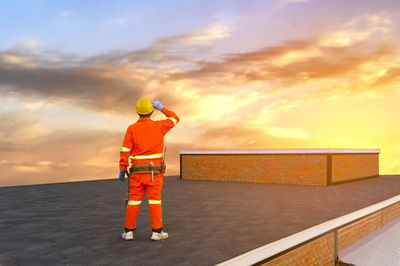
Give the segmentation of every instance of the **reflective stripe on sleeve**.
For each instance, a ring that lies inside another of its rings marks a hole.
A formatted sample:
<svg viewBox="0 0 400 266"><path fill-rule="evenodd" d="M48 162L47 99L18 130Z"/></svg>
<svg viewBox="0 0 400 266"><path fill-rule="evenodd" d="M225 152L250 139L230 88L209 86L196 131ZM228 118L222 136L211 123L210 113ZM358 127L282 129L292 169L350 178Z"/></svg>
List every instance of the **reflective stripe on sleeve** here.
<svg viewBox="0 0 400 266"><path fill-rule="evenodd" d="M169 117L168 119L170 119L174 124L175 126L177 124L177 120L173 117Z"/></svg>
<svg viewBox="0 0 400 266"><path fill-rule="evenodd" d="M142 155L139 155L133 156L132 155L128 158L135 159L153 159L162 158L162 153L157 153L159 154Z"/></svg>
<svg viewBox="0 0 400 266"><path fill-rule="evenodd" d="M123 152L129 152L131 149L130 148L122 147L121 150Z"/></svg>
<svg viewBox="0 0 400 266"><path fill-rule="evenodd" d="M142 201L128 201L128 205L140 205Z"/></svg>
<svg viewBox="0 0 400 266"><path fill-rule="evenodd" d="M161 204L161 200L148 200L149 204Z"/></svg>

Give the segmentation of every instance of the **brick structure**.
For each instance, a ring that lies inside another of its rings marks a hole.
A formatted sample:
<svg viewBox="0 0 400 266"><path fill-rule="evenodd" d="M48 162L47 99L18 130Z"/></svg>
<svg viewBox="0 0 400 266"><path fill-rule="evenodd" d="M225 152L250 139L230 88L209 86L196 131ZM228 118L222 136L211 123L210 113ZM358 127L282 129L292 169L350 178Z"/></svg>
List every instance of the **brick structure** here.
<svg viewBox="0 0 400 266"><path fill-rule="evenodd" d="M260 265L266 266L279 265L334 265L334 233L329 233L297 248Z"/></svg>
<svg viewBox="0 0 400 266"><path fill-rule="evenodd" d="M384 209L382 215L382 224L384 225L399 217L400 217L400 202L398 203L393 205L389 207Z"/></svg>
<svg viewBox="0 0 400 266"><path fill-rule="evenodd" d="M395 219L400 217L400 201L365 216L341 226L332 229L312 239L304 241L303 243L287 250L283 250L278 254L270 258L266 258L262 261L258 263L264 266L275 265L335 265L335 256L337 256L337 252L343 250L382 227Z"/></svg>
<svg viewBox="0 0 400 266"><path fill-rule="evenodd" d="M338 230L338 238L339 236L338 247L339 251L343 250L353 244L390 222L400 217L400 202L399 202L383 209L367 216Z"/></svg>
<svg viewBox="0 0 400 266"><path fill-rule="evenodd" d="M380 150L329 149L291 149L289 150L236 150L228 151L224 150L216 151L181 151L181 179L200 180L227 181L290 184L313 185L329 185L363 178L379 176L379 156Z"/></svg>
<svg viewBox="0 0 400 266"><path fill-rule="evenodd" d="M332 182L334 183L352 180L371 176L375 176L379 175L379 153L373 153L369 154L350 154L352 155L334 154L332 156Z"/></svg>
<svg viewBox="0 0 400 266"><path fill-rule="evenodd" d="M341 251L365 237L381 227L381 211L368 216L360 220L342 228L338 230L338 250Z"/></svg>

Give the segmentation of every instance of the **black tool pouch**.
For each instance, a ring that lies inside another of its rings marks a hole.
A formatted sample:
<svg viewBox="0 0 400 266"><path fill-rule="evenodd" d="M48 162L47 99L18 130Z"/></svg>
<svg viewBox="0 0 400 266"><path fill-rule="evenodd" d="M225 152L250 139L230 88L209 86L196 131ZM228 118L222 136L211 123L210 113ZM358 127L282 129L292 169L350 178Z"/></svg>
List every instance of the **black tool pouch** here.
<svg viewBox="0 0 400 266"><path fill-rule="evenodd" d="M166 164L163 162L161 166L161 173L164 174L166 170Z"/></svg>

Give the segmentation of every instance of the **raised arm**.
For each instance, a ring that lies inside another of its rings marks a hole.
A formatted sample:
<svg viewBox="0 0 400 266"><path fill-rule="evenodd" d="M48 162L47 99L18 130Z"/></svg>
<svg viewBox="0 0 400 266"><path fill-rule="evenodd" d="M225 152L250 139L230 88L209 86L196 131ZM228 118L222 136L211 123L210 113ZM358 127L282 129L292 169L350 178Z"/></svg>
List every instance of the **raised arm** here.
<svg viewBox="0 0 400 266"><path fill-rule="evenodd" d="M180 120L180 118L172 111L166 108L158 101L153 101L152 103L155 109L156 109L162 112L167 118L164 122L165 127L166 131L165 133L167 132L176 125Z"/></svg>

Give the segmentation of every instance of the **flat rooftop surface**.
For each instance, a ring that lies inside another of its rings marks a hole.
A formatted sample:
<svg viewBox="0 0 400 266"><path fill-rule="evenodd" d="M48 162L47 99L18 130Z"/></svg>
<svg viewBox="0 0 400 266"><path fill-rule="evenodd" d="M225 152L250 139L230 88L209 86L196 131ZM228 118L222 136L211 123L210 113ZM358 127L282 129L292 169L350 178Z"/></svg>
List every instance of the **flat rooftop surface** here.
<svg viewBox="0 0 400 266"><path fill-rule="evenodd" d="M379 202L400 194L400 176L383 176L326 187L291 185L182 180L176 177L165 177L163 192L163 207L164 227L171 237L167 240L156 243L150 240L151 233L147 203L143 202L138 219L135 240L126 242L120 238L124 225L124 215L123 204L127 188L125 184L117 180L109 180L0 188L0 265L183 265L212 265L318 224Z"/></svg>

